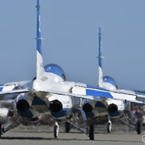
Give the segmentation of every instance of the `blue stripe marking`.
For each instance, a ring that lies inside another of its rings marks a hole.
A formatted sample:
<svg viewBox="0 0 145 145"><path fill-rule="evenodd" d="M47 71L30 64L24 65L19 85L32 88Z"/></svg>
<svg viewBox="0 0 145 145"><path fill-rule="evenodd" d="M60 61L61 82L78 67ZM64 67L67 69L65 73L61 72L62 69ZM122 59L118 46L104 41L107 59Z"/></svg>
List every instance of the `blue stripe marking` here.
<svg viewBox="0 0 145 145"><path fill-rule="evenodd" d="M114 117L120 116L124 111L120 110L119 109L116 113L112 113L108 112L109 114L109 116Z"/></svg>
<svg viewBox="0 0 145 145"><path fill-rule="evenodd" d="M97 101L102 101L102 99L96 98L93 99Z"/></svg>
<svg viewBox="0 0 145 145"><path fill-rule="evenodd" d="M41 36L40 23L40 9L39 0L37 0L37 48L38 52L42 55L41 42Z"/></svg>
<svg viewBox="0 0 145 145"><path fill-rule="evenodd" d="M2 92L3 91L3 87L0 87L0 92Z"/></svg>
<svg viewBox="0 0 145 145"><path fill-rule="evenodd" d="M106 92L99 91L86 89L86 95L95 96L103 97L108 98L113 98L113 97L110 93Z"/></svg>
<svg viewBox="0 0 145 145"><path fill-rule="evenodd" d="M32 112L29 110L25 112L19 112L18 110L18 114L23 117L30 118L34 117L33 116Z"/></svg>
<svg viewBox="0 0 145 145"><path fill-rule="evenodd" d="M102 59L101 46L101 28L99 26L99 65L102 70Z"/></svg>
<svg viewBox="0 0 145 145"><path fill-rule="evenodd" d="M144 93L136 92L135 93L135 94L142 95L144 95L145 97L145 94Z"/></svg>
<svg viewBox="0 0 145 145"><path fill-rule="evenodd" d="M63 117L64 117L68 114L71 113L71 108L65 108L63 109L59 112L57 113L51 112L51 115L56 118Z"/></svg>

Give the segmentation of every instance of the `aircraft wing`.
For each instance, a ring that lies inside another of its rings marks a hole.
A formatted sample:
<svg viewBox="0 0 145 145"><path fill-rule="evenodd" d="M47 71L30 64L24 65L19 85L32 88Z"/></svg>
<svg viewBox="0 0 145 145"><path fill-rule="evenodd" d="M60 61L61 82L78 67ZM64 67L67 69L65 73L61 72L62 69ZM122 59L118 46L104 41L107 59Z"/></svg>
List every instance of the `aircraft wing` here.
<svg viewBox="0 0 145 145"><path fill-rule="evenodd" d="M16 90L6 91L0 92L0 95L4 95L13 94L22 93L26 93L30 91L27 89L18 89L20 90Z"/></svg>
<svg viewBox="0 0 145 145"><path fill-rule="evenodd" d="M13 90L1 91L0 94L0 101L13 100L17 97L17 95L21 93L26 93L30 91L27 89L19 89L17 90Z"/></svg>
<svg viewBox="0 0 145 145"><path fill-rule="evenodd" d="M144 99L145 101L145 93L144 95L142 94L137 94L134 92L135 93L130 93L124 92L114 91L98 89L86 88L86 95L97 96L99 96L105 98L110 98L120 100L124 100L125 102L125 100L130 102L141 103L145 104Z"/></svg>
<svg viewBox="0 0 145 145"><path fill-rule="evenodd" d="M59 91L53 90L41 91L39 92L46 93L50 93L55 94L68 96L80 98L92 100L97 101L101 101L103 97L104 98L106 99L109 98L119 100L124 100L125 102L125 100L130 102L141 103L145 104L145 95L136 94L120 92L115 91L111 91L103 89L104 90L100 89L89 88L81 87L73 87L72 92L73 93ZM0 92L0 95L17 94L18 93L26 93L30 91L29 89L19 89L17 90L11 90ZM79 92L76 91L80 90L79 91Z"/></svg>
<svg viewBox="0 0 145 145"><path fill-rule="evenodd" d="M109 98L113 99L126 101L138 103L145 104L144 99L145 101L145 95L133 94L126 93L120 92L115 92L107 90L102 90L96 89L92 88L94 89L82 88L86 91L82 91L86 93L82 93L82 95L80 92L78 93L72 89L72 93L66 92L57 91L53 90L41 91L44 93L51 93L60 95L64 95L74 97L87 99L97 101L101 101L104 97L105 99ZM80 89L82 89L81 87Z"/></svg>
<svg viewBox="0 0 145 145"><path fill-rule="evenodd" d="M47 90L49 91L41 91L39 92L46 93L50 93L60 95L68 96L73 97L87 99L92 100L95 101L93 100L97 101L101 101L102 99L98 97L88 96L90 95L85 95L75 94L67 92L56 91L52 90Z"/></svg>
<svg viewBox="0 0 145 145"><path fill-rule="evenodd" d="M13 99L12 100L16 98L14 97L16 97L18 93L24 93L28 92L28 88L27 90L28 87L29 89L30 81L21 81L19 82L13 82L2 84L0 84L0 100L9 100Z"/></svg>

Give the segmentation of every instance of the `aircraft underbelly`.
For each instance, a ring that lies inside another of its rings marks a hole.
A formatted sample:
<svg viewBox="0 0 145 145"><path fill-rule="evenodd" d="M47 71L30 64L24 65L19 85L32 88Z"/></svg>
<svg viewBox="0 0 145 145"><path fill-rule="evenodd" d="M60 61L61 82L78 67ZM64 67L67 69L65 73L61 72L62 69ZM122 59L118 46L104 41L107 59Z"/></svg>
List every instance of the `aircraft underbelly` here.
<svg viewBox="0 0 145 145"><path fill-rule="evenodd" d="M59 112L58 113L52 112L51 113L52 117L55 119L64 120L68 119L71 115L71 113L72 109L70 108L65 108L63 109Z"/></svg>

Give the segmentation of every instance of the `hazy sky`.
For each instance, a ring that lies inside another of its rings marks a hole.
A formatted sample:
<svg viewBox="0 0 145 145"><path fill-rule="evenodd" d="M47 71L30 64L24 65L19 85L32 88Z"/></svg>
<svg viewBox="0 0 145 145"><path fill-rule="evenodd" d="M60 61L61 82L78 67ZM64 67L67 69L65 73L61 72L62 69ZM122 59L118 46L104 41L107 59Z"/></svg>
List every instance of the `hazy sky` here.
<svg viewBox="0 0 145 145"><path fill-rule="evenodd" d="M102 53L105 58L103 60L103 69L104 75L108 75L115 79L119 88L135 90L145 90L145 0L135 1L137 0L40 0L41 9L41 23L42 37L45 38L42 43L44 62L45 65L49 63L55 63L61 66L66 74L67 80L81 82L96 86L98 82L98 62L97 58L98 54L98 36L99 26L102 30ZM31 80L35 76L36 62L36 43L34 38L36 37L36 0L2 0L0 7L0 83L7 82L27 80Z"/></svg>

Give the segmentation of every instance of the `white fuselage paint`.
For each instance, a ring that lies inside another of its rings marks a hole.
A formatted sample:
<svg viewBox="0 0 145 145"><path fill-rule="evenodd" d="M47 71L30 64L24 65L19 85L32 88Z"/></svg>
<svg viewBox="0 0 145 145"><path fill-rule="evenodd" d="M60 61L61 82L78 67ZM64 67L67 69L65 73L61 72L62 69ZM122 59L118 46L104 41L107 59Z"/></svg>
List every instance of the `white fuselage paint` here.
<svg viewBox="0 0 145 145"><path fill-rule="evenodd" d="M81 83L77 83L73 82L63 81L62 78L52 73L46 72L44 72L40 79L38 79L34 80L32 87L32 90L35 92L47 92L48 90L64 92L69 93L80 95L86 95L86 84ZM63 108L71 110L69 113L71 114L69 115L67 114L68 118L71 115L72 108L78 108L82 107L83 103L85 99L72 97L68 95L60 95L48 93L46 94L45 95L45 99L44 99L44 95L39 95L37 96L44 100L46 100L49 102L56 100L57 100L63 104ZM104 111L106 114L106 108L102 108L102 111L99 107L98 110L99 110L98 113L96 108L95 111L96 116L102 114ZM88 100L91 104L97 101L90 101ZM67 116L64 116L64 118L61 117L61 119L63 119ZM46 104L48 104L47 102ZM35 109L37 109L36 107Z"/></svg>
<svg viewBox="0 0 145 145"><path fill-rule="evenodd" d="M37 68L36 74L37 78L39 78L43 75L44 71L43 64L43 59L41 54L37 51L37 60L36 64Z"/></svg>

